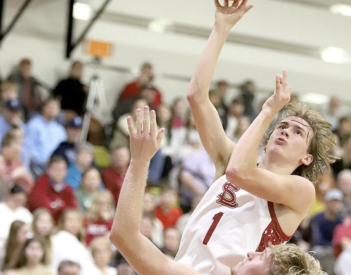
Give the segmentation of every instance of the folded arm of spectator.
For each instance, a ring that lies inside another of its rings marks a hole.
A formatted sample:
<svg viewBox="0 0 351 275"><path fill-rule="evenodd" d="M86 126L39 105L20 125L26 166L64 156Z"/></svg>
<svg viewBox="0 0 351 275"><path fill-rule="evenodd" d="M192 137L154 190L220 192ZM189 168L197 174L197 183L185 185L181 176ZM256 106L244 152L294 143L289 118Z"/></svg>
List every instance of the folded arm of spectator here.
<svg viewBox="0 0 351 275"><path fill-rule="evenodd" d="M181 179L182 184L184 184L195 193L198 194L202 194L205 192L200 187L196 185L194 177L192 176L190 172L184 171L182 171L180 177L180 181Z"/></svg>

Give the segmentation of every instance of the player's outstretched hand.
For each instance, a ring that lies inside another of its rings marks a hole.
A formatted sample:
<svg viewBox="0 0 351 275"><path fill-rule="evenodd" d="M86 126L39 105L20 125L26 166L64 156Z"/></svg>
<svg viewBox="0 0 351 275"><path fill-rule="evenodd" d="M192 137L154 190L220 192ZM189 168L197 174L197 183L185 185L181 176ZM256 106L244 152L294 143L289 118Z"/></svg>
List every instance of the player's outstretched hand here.
<svg viewBox="0 0 351 275"><path fill-rule="evenodd" d="M229 1L230 0L224 0L224 4L222 6L219 1L220 0L214 0L216 8L216 12L215 16L216 20L216 25L217 25L226 29L226 30L230 30L252 7L253 9L253 5L249 5L247 4L248 0L243 0L240 4L240 1L234 1L230 6Z"/></svg>
<svg viewBox="0 0 351 275"><path fill-rule="evenodd" d="M132 118L128 116L128 127L130 135L130 144L131 156L133 161L144 161L149 162L151 159L159 149L163 137L164 129L157 130L156 117L155 111L149 112L149 107L145 106L143 110L137 109L136 112L136 130L133 125Z"/></svg>
<svg viewBox="0 0 351 275"><path fill-rule="evenodd" d="M289 103L290 99L291 92L291 88L288 83L287 80L287 71L285 70L283 71L283 75L282 77L279 73L276 77L276 87L274 92L272 96L269 98L267 100L263 105L262 109L271 112L272 115L276 115L285 105Z"/></svg>

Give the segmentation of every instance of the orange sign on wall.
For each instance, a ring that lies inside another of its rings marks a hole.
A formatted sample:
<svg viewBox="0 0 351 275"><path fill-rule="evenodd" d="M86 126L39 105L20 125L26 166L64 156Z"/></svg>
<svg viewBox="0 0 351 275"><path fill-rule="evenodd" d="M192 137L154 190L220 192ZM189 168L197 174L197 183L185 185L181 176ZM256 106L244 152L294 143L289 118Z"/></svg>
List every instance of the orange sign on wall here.
<svg viewBox="0 0 351 275"><path fill-rule="evenodd" d="M104 42L92 40L87 40L85 44L85 54L100 58L108 58L112 56L113 44L108 42Z"/></svg>

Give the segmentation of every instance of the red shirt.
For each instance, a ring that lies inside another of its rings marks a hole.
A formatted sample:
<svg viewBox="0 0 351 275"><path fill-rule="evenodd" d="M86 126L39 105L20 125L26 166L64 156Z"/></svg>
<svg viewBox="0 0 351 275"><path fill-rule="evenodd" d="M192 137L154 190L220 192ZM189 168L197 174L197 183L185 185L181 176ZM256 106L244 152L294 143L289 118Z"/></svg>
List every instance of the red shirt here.
<svg viewBox="0 0 351 275"><path fill-rule="evenodd" d="M70 208L77 208L78 206L77 202L71 187L65 184L63 190L56 192L52 186L49 178L47 174L43 174L37 181L28 199L28 207L31 212L35 211L38 208L46 208L52 213L54 218L57 223L60 216L65 209Z"/></svg>
<svg viewBox="0 0 351 275"><path fill-rule="evenodd" d="M140 91L139 83L137 80L126 85L120 95L120 99L125 99L138 95ZM162 103L162 97L161 92L157 89L155 88L156 95L155 96L153 101L151 105L152 105L153 109Z"/></svg>
<svg viewBox="0 0 351 275"><path fill-rule="evenodd" d="M344 224L340 224L336 226L333 237L333 242L335 257L337 257L341 254L342 250L341 244L341 240L345 237L351 238L351 227L343 225Z"/></svg>
<svg viewBox="0 0 351 275"><path fill-rule="evenodd" d="M155 217L159 219L163 224L164 226L164 230L166 230L168 228L175 226L176 223L178 219L182 214L182 212L181 208L177 207L172 207L168 213L164 213L159 205L155 209Z"/></svg>
<svg viewBox="0 0 351 275"><path fill-rule="evenodd" d="M115 206L117 206L119 196L122 186L125 177L126 171L122 173L118 173L111 167L104 169L102 173L102 179L105 186L113 195L115 200Z"/></svg>
<svg viewBox="0 0 351 275"><path fill-rule="evenodd" d="M86 244L89 245L90 245L91 241L96 237L104 236L111 230L113 222L113 219L106 221L102 220L90 221L86 219L84 223L85 224L86 234Z"/></svg>

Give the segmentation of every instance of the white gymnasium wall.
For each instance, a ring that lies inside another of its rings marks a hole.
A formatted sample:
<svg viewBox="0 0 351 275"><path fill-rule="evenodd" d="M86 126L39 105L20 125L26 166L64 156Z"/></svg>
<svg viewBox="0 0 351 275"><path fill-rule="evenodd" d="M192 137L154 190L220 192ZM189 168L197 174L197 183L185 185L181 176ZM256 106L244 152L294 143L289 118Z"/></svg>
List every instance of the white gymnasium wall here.
<svg viewBox="0 0 351 275"><path fill-rule="evenodd" d="M302 94L310 93L339 96L343 102L343 113L350 113L351 65L345 65L326 63L319 59L301 55L242 45L226 44L223 49L214 79L226 79L232 84L237 85L248 79L253 79L261 90L273 90L275 74L287 68L289 72L289 81L295 93ZM156 85L163 91L166 102L171 102L175 97L186 94L188 81L166 78L162 75L169 74L183 78L190 78L200 54L206 43L206 39L170 33L155 33L150 30L98 20L88 34L88 38L113 42L115 46L113 58L103 61L104 65L131 69L135 72L144 61L149 61L155 65ZM65 12L66 7L62 0L43 1L36 0L1 45L0 52L0 73L5 78L22 57L30 57L34 63L33 72L40 80L53 87L59 78L66 76L71 62L64 59ZM265 0L254 0L256 7L233 31L292 43L311 45L316 47L337 46L351 50L350 39L346 39L347 27L351 22L349 18L332 15L325 11L287 3ZM124 1L114 0L108 7L108 12L117 12L135 16L154 18L166 17L181 23L210 28L213 23L213 1L193 0L189 1L137 0ZM99 73L104 83L108 106L98 115L106 121L106 115L113 106L117 94L125 83L136 77L130 73L121 73L115 70L101 69ZM72 54L72 60L78 59L88 63L92 60L83 54L80 46ZM93 73L92 67L87 65L83 79L87 82ZM238 92L232 89L228 98L232 97ZM268 94L258 94L258 102ZM326 105L320 105L316 107L323 110ZM13 13L14 7L7 7ZM81 29L81 22L77 27Z"/></svg>

